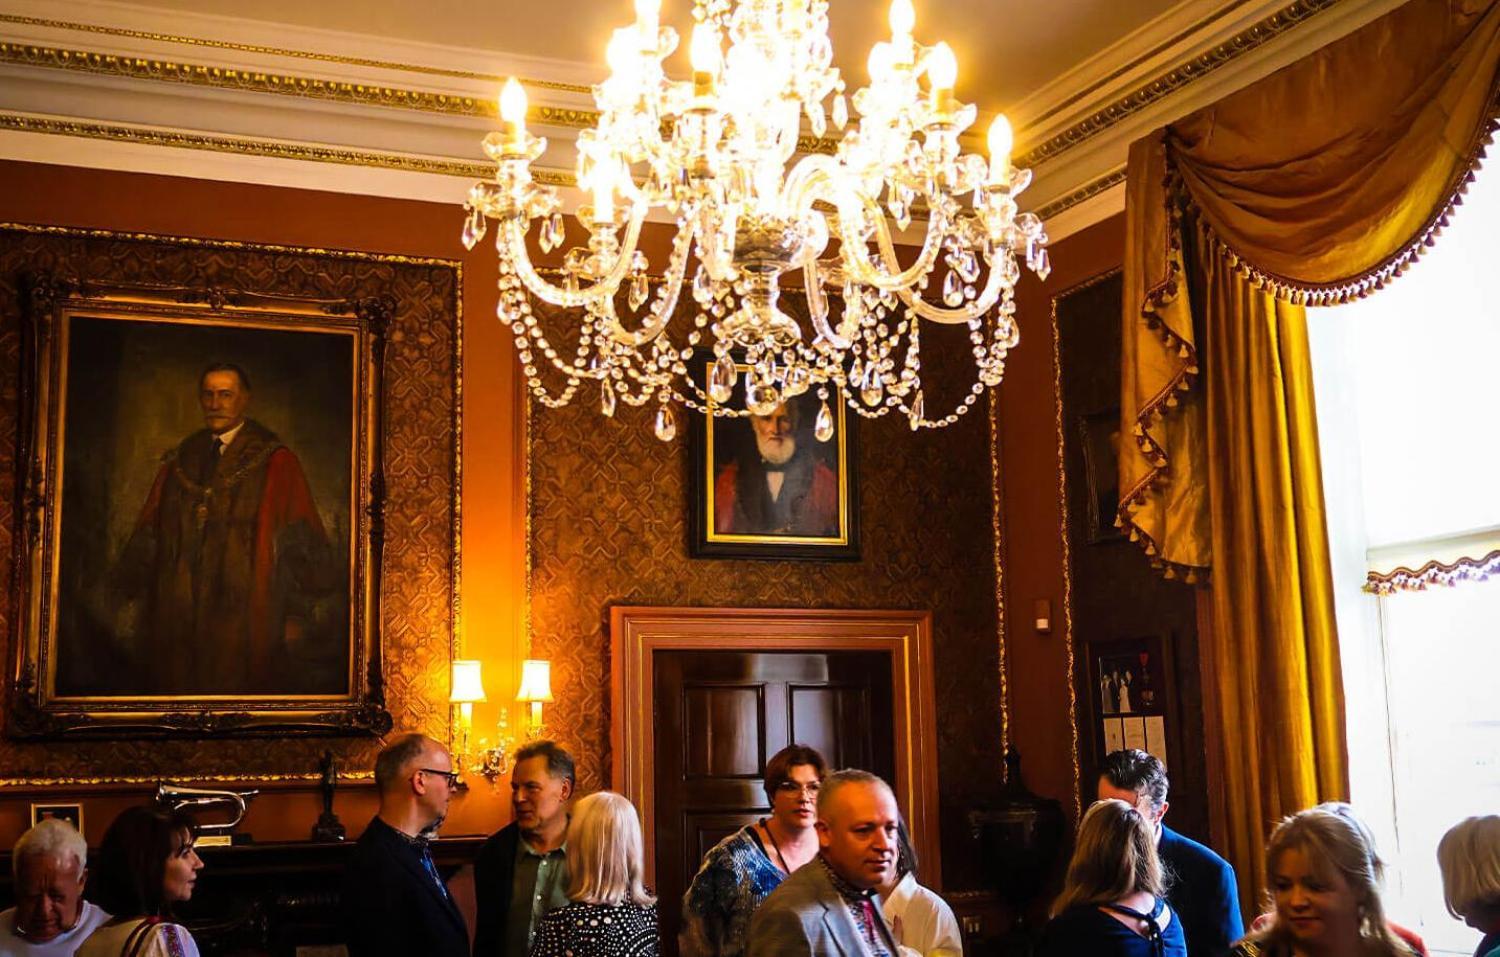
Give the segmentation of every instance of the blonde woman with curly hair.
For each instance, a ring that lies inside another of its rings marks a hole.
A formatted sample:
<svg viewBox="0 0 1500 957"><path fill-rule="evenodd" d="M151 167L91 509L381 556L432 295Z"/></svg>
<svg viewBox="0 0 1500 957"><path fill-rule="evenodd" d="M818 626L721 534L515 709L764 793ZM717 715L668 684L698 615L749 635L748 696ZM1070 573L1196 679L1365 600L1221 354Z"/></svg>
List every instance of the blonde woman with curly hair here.
<svg viewBox="0 0 1500 957"><path fill-rule="evenodd" d="M1181 922L1165 901L1165 877L1158 857L1153 827L1138 810L1123 800L1111 799L1095 802L1083 817L1061 895L1054 902L1040 951L1042 957L1187 957Z"/></svg>
<svg viewBox="0 0 1500 957"><path fill-rule="evenodd" d="M1244 938L1231 952L1231 957L1411 957L1416 952L1392 932L1386 919L1379 888L1382 865L1369 840L1368 832L1354 816L1322 805L1285 818L1272 833L1265 853L1270 884L1265 894L1274 910L1274 922Z"/></svg>
<svg viewBox="0 0 1500 957"><path fill-rule="evenodd" d="M1437 855L1443 882L1445 902L1451 914L1485 935L1475 952L1475 957L1500 957L1500 816L1489 815L1469 818L1450 829L1439 842Z"/></svg>
<svg viewBox="0 0 1500 957"><path fill-rule="evenodd" d="M566 837L566 863L570 880L568 905L548 912L540 919L530 957L655 957L658 951L656 900L643 885L643 839L637 811L628 799L614 792L605 791L589 795L575 804Z"/></svg>

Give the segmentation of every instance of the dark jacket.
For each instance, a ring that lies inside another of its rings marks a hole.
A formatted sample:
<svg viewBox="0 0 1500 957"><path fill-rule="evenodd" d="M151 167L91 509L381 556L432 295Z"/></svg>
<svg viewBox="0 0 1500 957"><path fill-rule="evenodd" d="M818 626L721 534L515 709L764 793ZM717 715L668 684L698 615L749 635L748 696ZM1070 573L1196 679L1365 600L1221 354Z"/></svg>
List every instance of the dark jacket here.
<svg viewBox="0 0 1500 957"><path fill-rule="evenodd" d="M1205 846L1163 826L1158 851L1165 868L1170 872L1167 902L1181 919L1189 957L1220 957L1245 933L1234 870L1224 859Z"/></svg>
<svg viewBox="0 0 1500 957"><path fill-rule="evenodd" d="M475 887L477 922L473 953L475 957L502 957L506 945L508 917L512 900L516 861L519 845L519 827L512 822L490 837L481 848L475 862Z"/></svg>
<svg viewBox="0 0 1500 957"><path fill-rule="evenodd" d="M420 851L398 832L377 817L372 820L356 844L347 864L342 901L346 938L350 957L409 957L418 953L427 957L468 957L468 927L453 900L423 868Z"/></svg>

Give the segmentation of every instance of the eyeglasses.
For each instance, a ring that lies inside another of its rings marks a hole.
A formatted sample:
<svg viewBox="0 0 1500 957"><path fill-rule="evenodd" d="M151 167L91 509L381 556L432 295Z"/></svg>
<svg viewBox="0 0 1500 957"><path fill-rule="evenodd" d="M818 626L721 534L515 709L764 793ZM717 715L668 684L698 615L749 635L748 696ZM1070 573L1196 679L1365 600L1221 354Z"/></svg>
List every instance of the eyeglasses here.
<svg viewBox="0 0 1500 957"><path fill-rule="evenodd" d="M424 774L430 774L440 776L445 778L449 787L454 788L459 784L461 777L460 772L423 768L417 769Z"/></svg>
<svg viewBox="0 0 1500 957"><path fill-rule="evenodd" d="M816 796L820 792L821 786L820 782L801 784L795 781L787 780L779 783L776 788L777 793L788 794L806 794L810 796Z"/></svg>

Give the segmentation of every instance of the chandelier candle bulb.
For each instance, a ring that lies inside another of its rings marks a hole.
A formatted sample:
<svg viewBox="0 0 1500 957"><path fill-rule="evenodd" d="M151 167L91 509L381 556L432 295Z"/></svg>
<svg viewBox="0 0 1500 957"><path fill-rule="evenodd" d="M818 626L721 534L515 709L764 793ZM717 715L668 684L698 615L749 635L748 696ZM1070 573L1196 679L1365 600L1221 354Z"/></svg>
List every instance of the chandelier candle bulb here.
<svg viewBox="0 0 1500 957"><path fill-rule="evenodd" d="M693 73L694 97L710 97L715 91L715 78L720 69L721 59L718 33L709 23L699 23L694 28L690 46L690 57Z"/></svg>
<svg viewBox="0 0 1500 957"><path fill-rule="evenodd" d="M1013 144L1013 132L1007 117L1003 114L998 114L988 130L988 144L990 155L989 180L992 185L1003 185L1008 183L1010 167L1010 154Z"/></svg>
<svg viewBox="0 0 1500 957"><path fill-rule="evenodd" d="M654 52L658 49L660 0L635 0L636 22L641 37L641 51L646 52Z"/></svg>
<svg viewBox="0 0 1500 957"><path fill-rule="evenodd" d="M950 117L956 110L956 103L953 93L957 76L957 67L956 58L951 48L946 42L940 42L928 52L927 70L931 88L932 106L935 112L944 117Z"/></svg>
<svg viewBox="0 0 1500 957"><path fill-rule="evenodd" d="M504 125L507 144L513 146L520 146L526 137L525 120L528 105L525 90L515 77L509 77L503 86L499 98L499 112Z"/></svg>
<svg viewBox="0 0 1500 957"><path fill-rule="evenodd" d="M614 211L612 178L607 170L602 168L597 168L594 173L593 184L593 219L596 225L613 225L615 215Z"/></svg>
<svg viewBox="0 0 1500 957"><path fill-rule="evenodd" d="M892 34L892 45L898 62L910 64L914 58L914 46L912 33L915 23L915 12L912 0L893 0L889 12L889 23Z"/></svg>

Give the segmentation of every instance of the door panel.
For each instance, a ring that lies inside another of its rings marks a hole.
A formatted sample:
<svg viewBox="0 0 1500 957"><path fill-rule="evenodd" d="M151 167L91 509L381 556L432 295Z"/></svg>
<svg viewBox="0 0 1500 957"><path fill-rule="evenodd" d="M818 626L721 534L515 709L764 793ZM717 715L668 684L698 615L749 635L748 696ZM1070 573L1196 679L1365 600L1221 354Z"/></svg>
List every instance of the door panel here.
<svg viewBox="0 0 1500 957"><path fill-rule="evenodd" d="M793 741L817 747L831 767L863 767L891 780L895 767L890 656L884 652L813 652L657 651L652 657L655 692L655 866L664 957L675 957L681 898L705 852L722 838L767 813L763 779L765 761Z"/></svg>

